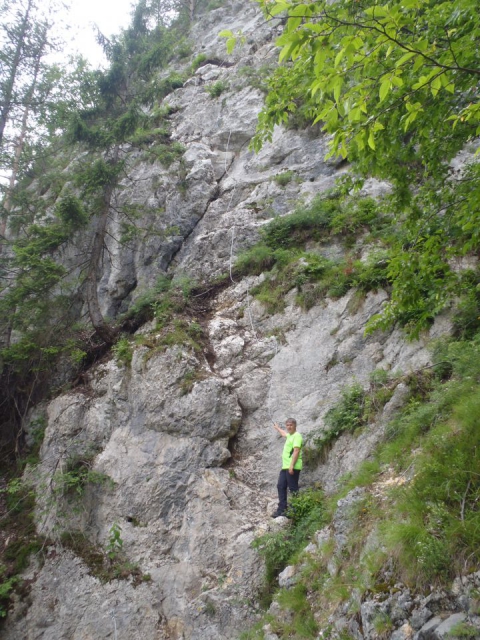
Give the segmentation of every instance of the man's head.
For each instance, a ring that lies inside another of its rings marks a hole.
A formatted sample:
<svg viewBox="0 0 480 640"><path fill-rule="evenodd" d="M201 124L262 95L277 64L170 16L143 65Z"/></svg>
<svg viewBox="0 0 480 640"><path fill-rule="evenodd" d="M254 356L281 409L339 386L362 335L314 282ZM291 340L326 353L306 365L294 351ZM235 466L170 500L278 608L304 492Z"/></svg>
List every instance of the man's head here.
<svg viewBox="0 0 480 640"><path fill-rule="evenodd" d="M296 420L292 418L288 418L286 422L286 428L288 432L290 435L294 433L295 433L297 424Z"/></svg>

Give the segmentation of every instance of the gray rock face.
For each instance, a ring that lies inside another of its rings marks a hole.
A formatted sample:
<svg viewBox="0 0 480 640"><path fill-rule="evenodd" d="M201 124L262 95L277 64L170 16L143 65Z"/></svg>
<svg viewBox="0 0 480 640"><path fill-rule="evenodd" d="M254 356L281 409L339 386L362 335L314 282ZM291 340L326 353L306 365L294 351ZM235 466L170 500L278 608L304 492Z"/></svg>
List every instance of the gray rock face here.
<svg viewBox="0 0 480 640"><path fill-rule="evenodd" d="M136 346L130 368L120 366L112 359L92 367L85 385L51 400L46 410L48 422L38 468L27 473L38 489L37 530L54 541L44 565L30 570L31 589L27 601L17 601L3 632L5 640L31 639L220 640L235 638L256 619L255 598L263 577L263 564L250 542L258 535L282 526L271 521L282 443L271 423L295 416L304 435L324 428L324 416L339 398L343 387L357 382L366 387L375 368L408 372L428 364L427 338L407 344L399 332L364 337L364 324L387 300L384 292L369 294L354 314L351 310L352 293L304 312L294 304L294 293L289 294L286 312L271 316L249 293L262 276L233 281L216 299L204 322L212 358L177 345L165 350ZM166 273L203 279L229 272L238 253L256 241L265 222L332 186L337 175L346 170L324 161L326 140L312 132L275 129L273 140L256 157L248 149L263 98L259 90L249 86L240 68L257 68L276 59L273 43L279 28L265 23L255 3L226 2L222 8L205 14L192 31L196 51L233 64L201 66L187 83L165 100L178 110L171 117L172 137L186 148L182 161L168 168L130 155L131 179L117 195L120 203L139 204L145 209L141 225L154 230L126 247L112 241L120 231L120 220L113 215L109 245L110 261L105 263L99 287L103 311L114 317ZM304 485L319 481L329 493L335 490L339 478L369 456L382 435L387 420L402 403L407 390L401 384L377 421L357 436L343 434L334 445L326 463L300 477ZM65 531L82 532L97 549L106 549L113 524L120 525L124 555L151 579L135 587L131 579L102 584L59 540ZM343 627L357 639L375 638L374 615L392 612L401 640L408 637L404 617L419 634L437 610L427 600L414 604L407 593L386 603L362 603L362 631L357 621L346 619ZM89 483L77 503L66 499L59 479L73 457L88 460L89 470L101 475L103 482ZM354 494L340 504L333 528L317 536L318 554L332 534L340 548L352 525L350 512L363 496ZM218 34L223 28L242 29L247 42L228 58ZM229 87L219 98L211 98L205 88L220 79ZM288 168L295 177L283 188L272 179ZM448 323L439 320L430 333L435 337L448 330ZM374 195L385 191L387 186L376 182L366 186ZM197 374L190 390L181 385L190 372ZM321 250L339 256L343 248L334 246ZM141 331L155 342L154 325ZM292 585L292 575L285 575L285 584ZM277 637L266 628L267 637Z"/></svg>

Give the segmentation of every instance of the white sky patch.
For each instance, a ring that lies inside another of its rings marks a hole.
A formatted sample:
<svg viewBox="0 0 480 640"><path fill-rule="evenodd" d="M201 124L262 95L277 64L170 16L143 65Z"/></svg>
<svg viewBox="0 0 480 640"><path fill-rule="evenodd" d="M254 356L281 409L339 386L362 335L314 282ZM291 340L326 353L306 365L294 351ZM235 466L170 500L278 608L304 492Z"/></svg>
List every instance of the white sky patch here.
<svg viewBox="0 0 480 640"><path fill-rule="evenodd" d="M104 66L105 60L101 47L96 43L94 24L97 24L101 32L108 37L119 33L122 28L126 28L131 20L132 0L70 0L70 9L64 14L64 22L71 27L66 36L67 49L66 53L79 53L91 63L93 67Z"/></svg>

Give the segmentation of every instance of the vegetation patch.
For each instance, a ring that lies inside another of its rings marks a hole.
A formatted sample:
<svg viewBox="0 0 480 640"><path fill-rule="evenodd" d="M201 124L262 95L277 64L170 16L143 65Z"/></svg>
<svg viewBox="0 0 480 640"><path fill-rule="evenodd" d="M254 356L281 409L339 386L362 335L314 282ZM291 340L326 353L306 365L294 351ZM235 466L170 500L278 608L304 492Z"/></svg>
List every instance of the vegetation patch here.
<svg viewBox="0 0 480 640"><path fill-rule="evenodd" d="M260 597L264 605L269 605L276 585L277 576L288 564L294 562L295 557L305 545L310 536L317 530L326 519L325 503L323 492L318 489L307 489L290 498L288 517L291 519L288 529L262 535L253 542L252 546L257 549L265 562L265 584Z"/></svg>
<svg viewBox="0 0 480 640"><path fill-rule="evenodd" d="M277 184L282 187L286 187L292 180L294 177L294 172L290 170L289 170L281 172L273 177L273 181Z"/></svg>
<svg viewBox="0 0 480 640"><path fill-rule="evenodd" d="M240 275L265 273L265 280L251 291L266 306L269 313L277 313L284 310L285 296L293 287L297 289L296 303L306 310L319 303L327 297L337 298L343 296L352 288L356 288L360 295L389 286L388 267L389 263L388 246L373 250L366 261L347 256L339 260L330 260L319 253L305 250L309 241L321 242L338 236L347 246L360 233L369 233L373 238L383 228L389 226L388 215L382 213L381 205L368 197L363 200L343 198L336 192L317 198L310 207L300 208L292 214L275 219L264 228L261 242L239 256L234 269Z"/></svg>
<svg viewBox="0 0 480 640"><path fill-rule="evenodd" d="M79 531L67 531L62 534L61 541L64 547L71 550L74 554L81 558L88 568L89 573L104 583L117 579L131 580L135 587L151 578L147 574L143 574L137 564L128 561L122 551L123 543L121 536L121 528L114 524L110 531L109 541L106 550L92 544L84 533Z"/></svg>
<svg viewBox="0 0 480 640"><path fill-rule="evenodd" d="M96 471L92 468L97 451L93 450L82 454L72 455L66 462L64 469L55 473L53 477L53 491L55 495L60 496L68 500L81 498L84 494L87 487L97 485L114 484L109 476L103 473Z"/></svg>
<svg viewBox="0 0 480 640"><path fill-rule="evenodd" d="M434 366L417 372L393 375L381 370L373 372L369 389L356 386L346 388L337 404L328 412L325 422L332 431L331 438L337 437L333 430L354 432L366 428L388 400L399 382L406 384L409 390L404 407L387 427L384 438L373 457L365 462L355 474L344 478L339 492L328 500L320 499L321 508L309 510L314 489L301 493L292 500L292 522L287 530L262 536L253 543L265 560L267 584L260 599L266 606L274 596L291 617L265 615L263 622L243 636L248 639L261 638L263 625L268 624L279 637L295 637L302 619L306 625L300 637L317 637L318 630L328 631L328 616L340 605L353 617L360 603L376 594L391 594L398 582L415 589L446 586L461 572L475 571L480 559L480 512L478 508L480 489L480 437L477 426L480 416L478 385L480 381L480 336L470 341L449 339L438 342L433 351ZM357 487L363 487L363 498L355 503L349 517L354 524L339 554L332 538L325 541L314 555L302 556L301 551L312 534L331 522L338 500ZM296 587L275 593L276 575L288 564L297 563ZM379 614L374 623L377 635L389 635L395 627L388 615ZM468 625L454 630L454 637L469 637L475 631ZM328 454L328 443L323 440L317 443L323 456ZM306 496L307 517L302 509L301 496ZM377 538L379 543L367 548L365 542ZM314 465L321 456L310 460Z"/></svg>
<svg viewBox="0 0 480 640"><path fill-rule="evenodd" d="M220 80L211 85L206 87L206 90L212 99L219 97L223 93L229 89L229 84L222 80Z"/></svg>
<svg viewBox="0 0 480 640"><path fill-rule="evenodd" d="M29 566L31 556L36 555L41 561L42 557L42 550L48 541L36 534L33 514L35 503L35 493L30 487L17 478L12 480L0 490L0 614L0 618L7 616L11 596L15 590L22 589L23 581L20 574Z"/></svg>
<svg viewBox="0 0 480 640"><path fill-rule="evenodd" d="M381 369L373 372L370 377L370 387L366 390L357 383L343 388L340 400L324 415L324 424L322 428L309 433L305 440L304 458L307 466L315 466L320 462L325 462L332 445L342 433L355 433L373 421L393 395L395 387L401 380L400 376L389 376L387 372Z"/></svg>

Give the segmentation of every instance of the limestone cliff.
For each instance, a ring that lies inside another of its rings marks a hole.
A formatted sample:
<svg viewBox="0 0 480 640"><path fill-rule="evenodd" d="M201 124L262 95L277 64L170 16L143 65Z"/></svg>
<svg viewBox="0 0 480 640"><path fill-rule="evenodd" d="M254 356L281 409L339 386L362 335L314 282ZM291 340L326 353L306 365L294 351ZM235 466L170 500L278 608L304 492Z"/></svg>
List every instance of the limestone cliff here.
<svg viewBox="0 0 480 640"><path fill-rule="evenodd" d="M429 364L428 340L449 330L448 322L441 319L421 341L406 342L400 331L364 337L365 321L380 309L387 296L382 291L368 294L359 307L352 304L352 293L302 311L289 295L285 312L271 315L250 293L263 276L231 277L228 284L199 293L197 313L191 320L202 326L208 339L199 350L185 344L155 349L157 330L154 322L141 326L130 366L109 357L89 370L82 384L59 396L34 413L45 412L48 421L39 466L31 475L41 494L37 504L37 530L50 540L45 564L28 569L29 594L16 602L3 631L3 638L155 640L159 639L212 640L235 638L256 620L256 595L263 576L263 566L251 543L255 536L277 525L269 517L275 506L275 485L282 445L271 424L294 415L304 435L319 427L345 385L357 382L367 386L371 372L378 368L407 372ZM279 129L258 156L248 149L264 94L249 81L253 73L277 60L274 40L281 26L274 22L266 24L254 3L228 1L220 8L203 14L191 30L194 53L207 56L192 78L165 99L173 109L170 117L172 138L185 146L184 157L167 168L132 156L133 178L123 184L117 198L150 210L143 221L158 233L124 247L114 241L120 224L112 211L109 245L111 259L106 261L99 285L103 312L112 316L125 309L165 273L208 281L231 271L236 256L259 238L259 230L272 218L292 211L296 204L330 188L346 167L324 161L326 140L314 130ZM375 447L388 416L401 403L403 388L400 384L377 422L359 436L344 435L336 442L327 461L302 476L303 487L318 481L330 493L343 473L355 469ZM65 532L82 532L94 546L107 547L114 523L120 525L123 551L148 579L100 581L65 543ZM54 493L52 478L71 458L89 455L93 470L111 479L90 486L75 510ZM229 57L218 34L223 29L242 30L246 41ZM381 194L388 186L371 181L364 193ZM272 178L288 170L294 177L284 186ZM319 253L341 253L342 247L318 244ZM217 98L207 90L220 81L223 90Z"/></svg>

